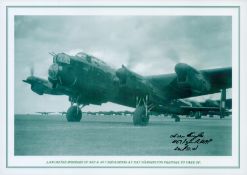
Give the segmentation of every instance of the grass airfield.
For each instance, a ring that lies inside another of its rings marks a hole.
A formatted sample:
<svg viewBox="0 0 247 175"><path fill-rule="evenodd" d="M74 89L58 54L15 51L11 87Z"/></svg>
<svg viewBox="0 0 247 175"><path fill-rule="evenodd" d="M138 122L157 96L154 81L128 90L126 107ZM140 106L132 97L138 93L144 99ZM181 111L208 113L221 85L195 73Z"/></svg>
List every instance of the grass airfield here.
<svg viewBox="0 0 247 175"><path fill-rule="evenodd" d="M132 123L132 116L105 116L85 115L84 113L81 122L67 122L66 117L59 115L50 115L46 116L36 115L15 115L14 155L27 156L35 155L36 156L84 156L161 156L230 156L232 147L231 143L232 139L232 121L230 117L219 119L219 117L211 118L206 117L199 120L182 117L180 122L175 122L171 117L155 116L150 116L150 121L148 126L134 126ZM177 145L172 142L171 135L178 134L185 135L191 132L204 132L204 137L214 139L209 144L199 145L197 149L193 151L179 151L174 149Z"/></svg>

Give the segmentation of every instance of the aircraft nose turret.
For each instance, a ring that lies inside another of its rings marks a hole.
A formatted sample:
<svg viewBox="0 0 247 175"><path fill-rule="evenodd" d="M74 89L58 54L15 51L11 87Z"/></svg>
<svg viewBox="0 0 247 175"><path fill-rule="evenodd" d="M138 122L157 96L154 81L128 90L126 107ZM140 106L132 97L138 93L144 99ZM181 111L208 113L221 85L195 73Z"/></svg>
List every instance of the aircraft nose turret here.
<svg viewBox="0 0 247 175"><path fill-rule="evenodd" d="M22 81L29 84L32 84L32 80L33 80L31 76L29 77L26 78L28 79L22 80Z"/></svg>
<svg viewBox="0 0 247 175"><path fill-rule="evenodd" d="M53 82L57 81L57 77L59 69L59 68L58 64L55 63L53 64L49 67L48 74L48 80L52 82Z"/></svg>

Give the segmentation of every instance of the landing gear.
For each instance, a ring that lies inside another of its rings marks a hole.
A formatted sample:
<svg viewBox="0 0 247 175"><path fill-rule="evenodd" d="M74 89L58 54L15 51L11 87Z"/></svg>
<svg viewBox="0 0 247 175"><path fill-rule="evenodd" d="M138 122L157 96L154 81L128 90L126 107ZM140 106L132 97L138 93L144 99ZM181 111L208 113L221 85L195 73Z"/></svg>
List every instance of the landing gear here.
<svg viewBox="0 0 247 175"><path fill-rule="evenodd" d="M146 116L146 111L144 106L138 106L134 112L133 117L133 124L135 125L146 126L148 124L149 120L149 115L147 114Z"/></svg>
<svg viewBox="0 0 247 175"><path fill-rule="evenodd" d="M222 89L221 92L220 108L220 119L224 118L225 116L225 112L226 110L225 109L226 105L225 107L226 97L226 89Z"/></svg>
<svg viewBox="0 0 247 175"><path fill-rule="evenodd" d="M66 116L68 122L80 122L80 121L82 117L82 113L81 108L85 106L86 105L80 105L79 102L80 96L79 96L76 98L69 97L69 101L71 102L71 105L67 111Z"/></svg>
<svg viewBox="0 0 247 175"><path fill-rule="evenodd" d="M212 118L215 116L211 114L210 113L209 117Z"/></svg>
<svg viewBox="0 0 247 175"><path fill-rule="evenodd" d="M172 117L173 118L175 119L175 122L180 122L180 117L177 115L173 114Z"/></svg>
<svg viewBox="0 0 247 175"><path fill-rule="evenodd" d="M148 105L148 96L144 97L146 98L138 98L137 96L136 101L136 110L134 111L133 118L133 124L136 126L146 126L149 122L149 114L150 110L154 108L154 106L150 105Z"/></svg>
<svg viewBox="0 0 247 175"><path fill-rule="evenodd" d="M202 115L201 116L201 112L196 112L195 115L195 119L201 119Z"/></svg>
<svg viewBox="0 0 247 175"><path fill-rule="evenodd" d="M194 112L190 111L190 114L189 115L191 118L195 116Z"/></svg>
<svg viewBox="0 0 247 175"><path fill-rule="evenodd" d="M82 117L82 112L80 108L78 107L80 106L75 105L77 106L72 105L67 111L66 117L68 122L80 122L80 121Z"/></svg>

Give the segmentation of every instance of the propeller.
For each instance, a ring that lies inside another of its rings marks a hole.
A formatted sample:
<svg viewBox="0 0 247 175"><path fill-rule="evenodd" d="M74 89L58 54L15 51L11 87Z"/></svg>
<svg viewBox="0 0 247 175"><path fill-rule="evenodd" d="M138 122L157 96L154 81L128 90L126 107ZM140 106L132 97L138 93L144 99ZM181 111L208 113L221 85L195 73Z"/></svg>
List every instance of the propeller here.
<svg viewBox="0 0 247 175"><path fill-rule="evenodd" d="M33 64L30 68L30 76L29 76L24 80L22 80L23 82L28 83L32 85L32 82L34 74L34 69Z"/></svg>
<svg viewBox="0 0 247 175"><path fill-rule="evenodd" d="M35 67L31 66L30 71L30 75L33 76L34 76L34 68Z"/></svg>

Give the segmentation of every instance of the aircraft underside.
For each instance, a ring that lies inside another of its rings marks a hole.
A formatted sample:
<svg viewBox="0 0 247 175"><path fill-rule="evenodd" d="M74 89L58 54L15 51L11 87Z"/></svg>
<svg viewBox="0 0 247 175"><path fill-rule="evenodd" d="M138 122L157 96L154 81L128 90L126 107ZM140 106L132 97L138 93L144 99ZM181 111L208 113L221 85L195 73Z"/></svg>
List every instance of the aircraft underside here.
<svg viewBox="0 0 247 175"><path fill-rule="evenodd" d="M175 106L167 105L169 106L156 105L149 102L149 96L147 95L144 97L136 97L135 107L135 111L133 113L133 124L137 126L144 126L148 125L150 116L150 113L153 112L160 114L167 114L171 115L171 119L172 117L176 123L180 121L180 115L184 115L187 117L192 117L196 119L201 119L203 115L204 116L207 116L212 117L216 115L220 116L220 118L224 118L224 117L229 115L230 113L226 110L224 106L221 106L221 104L224 104L226 99L226 90L222 90L221 93L220 105L216 107L211 107L207 108L203 107L202 108L198 107L192 108L188 107L184 107L184 110L181 106L177 107L175 104ZM77 103L75 101L75 104L71 98L71 105L68 109L66 115L67 121L70 122L80 122L80 121L82 117L82 110L81 110L85 105Z"/></svg>

